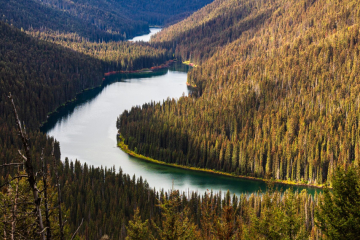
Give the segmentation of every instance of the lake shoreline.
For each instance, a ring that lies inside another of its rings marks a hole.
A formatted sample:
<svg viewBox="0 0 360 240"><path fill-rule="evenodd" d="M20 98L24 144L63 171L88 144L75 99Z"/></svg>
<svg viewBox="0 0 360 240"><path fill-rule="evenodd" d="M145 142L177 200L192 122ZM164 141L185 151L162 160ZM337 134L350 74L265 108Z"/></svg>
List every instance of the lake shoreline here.
<svg viewBox="0 0 360 240"><path fill-rule="evenodd" d="M158 66L155 66L150 68L146 68L138 70L131 70L125 71L123 70L119 71L115 71L104 73L104 75L105 77L118 74L126 74L143 73L151 73L155 71L160 70L167 68L169 68L172 63L177 62L177 59L171 59L162 64ZM103 80L105 80L104 78Z"/></svg>
<svg viewBox="0 0 360 240"><path fill-rule="evenodd" d="M247 176L236 175L215 170L193 167L186 166L173 163L168 163L164 162L144 156L140 154L135 153L135 152L130 150L123 140L125 140L119 133L118 136L118 141L117 146L123 151L129 155L138 159L144 160L145 161L154 163L171 167L200 172L204 172L219 175L235 178L245 179L250 180L259 181L267 183L271 183L272 182L276 184L278 184L290 186L297 186L302 187L319 189L323 189L325 187L322 185L314 185L291 182L286 181L282 180L271 180L253 177Z"/></svg>
<svg viewBox="0 0 360 240"><path fill-rule="evenodd" d="M48 113L47 116L46 120L42 122L39 126L40 132L42 127L46 124L47 124L48 120L51 116L51 115L55 114L65 107L69 104L71 104L77 100L78 95L82 94L88 91L96 89L102 87L107 76L108 77L109 77L113 75L122 74L138 74L136 73L150 74L170 67L170 65L177 62L177 59L171 59L160 65L149 68L137 70L129 71L116 71L105 73L104 72L104 77L102 80L102 84L85 89L84 89L76 94L74 98L67 101L59 106L53 111Z"/></svg>

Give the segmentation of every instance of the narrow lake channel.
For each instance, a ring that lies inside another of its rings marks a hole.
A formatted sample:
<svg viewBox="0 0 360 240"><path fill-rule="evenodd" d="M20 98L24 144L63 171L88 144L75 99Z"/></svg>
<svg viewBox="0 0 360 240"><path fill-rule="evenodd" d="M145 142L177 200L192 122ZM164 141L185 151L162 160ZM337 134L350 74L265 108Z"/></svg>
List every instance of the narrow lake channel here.
<svg viewBox="0 0 360 240"><path fill-rule="evenodd" d="M182 191L197 191L202 194L207 190L226 192L228 190L238 195L242 193L250 193L267 189L264 182L229 177L168 167L147 162L129 156L117 147L116 136L116 119L123 111L137 105L152 101L162 101L168 97L177 99L184 94L188 94L186 83L188 67L180 64L176 64L169 69L150 74L117 75L106 78L102 87L85 92L79 95L76 101L62 108L56 113L50 116L47 123L40 129L60 141L62 160L66 157L73 160L77 159L83 163L110 168L115 167L117 171L121 167L124 173L146 179L151 188L168 190L173 187ZM151 33L145 38L137 37L137 39L148 40L150 35L159 31L151 28ZM313 193L320 190L308 188L309 193ZM301 191L305 187L294 187L295 190ZM280 185L277 187L285 189L290 186Z"/></svg>

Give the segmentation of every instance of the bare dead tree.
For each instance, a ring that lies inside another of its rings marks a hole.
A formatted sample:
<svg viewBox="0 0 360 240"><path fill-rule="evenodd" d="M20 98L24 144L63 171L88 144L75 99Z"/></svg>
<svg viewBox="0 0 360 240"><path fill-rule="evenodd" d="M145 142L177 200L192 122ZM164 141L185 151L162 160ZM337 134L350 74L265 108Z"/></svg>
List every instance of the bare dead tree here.
<svg viewBox="0 0 360 240"><path fill-rule="evenodd" d="M55 169L56 182L58 194L58 202L59 220L60 236L60 240L64 240L64 223L62 219L61 201L61 192L59 180L58 169L57 163L54 152L54 144L53 142L52 155L54 162L54 171Z"/></svg>
<svg viewBox="0 0 360 240"><path fill-rule="evenodd" d="M0 167L13 166L17 166L25 164L23 163L7 163L9 164L4 164L0 166Z"/></svg>
<svg viewBox="0 0 360 240"><path fill-rule="evenodd" d="M37 187L34 169L32 163L32 157L30 152L30 148L28 140L25 129L22 127L11 93L10 92L8 97L12 105L13 110L18 130L19 135L22 141L23 146L25 151L25 155L24 155L20 153L20 155L24 160L25 170L27 174L27 179L33 194L34 202L36 210L38 227L42 239L45 240L45 237L44 228L41 210L40 206L41 204L41 199L39 196L39 191Z"/></svg>

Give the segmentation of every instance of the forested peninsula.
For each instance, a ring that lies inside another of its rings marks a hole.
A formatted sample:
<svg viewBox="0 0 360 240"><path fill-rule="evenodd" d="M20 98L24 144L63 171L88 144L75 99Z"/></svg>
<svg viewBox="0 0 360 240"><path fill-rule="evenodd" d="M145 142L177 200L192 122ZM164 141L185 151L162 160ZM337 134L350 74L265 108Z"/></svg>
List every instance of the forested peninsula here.
<svg viewBox="0 0 360 240"><path fill-rule="evenodd" d="M238 175L316 185L330 184L334 170L338 167L359 166L359 118L358 114L359 44L359 7L352 1L314 1L214 1L182 22L171 26L155 36L154 41L167 47L176 44L175 55L201 65L189 72L188 83L198 86L196 94L176 100L168 100L163 103L148 103L124 112L118 120L118 128L130 150L137 149L138 153L161 161L193 167L210 169Z"/></svg>
<svg viewBox="0 0 360 240"><path fill-rule="evenodd" d="M359 113L359 77L360 7L357 1L347 0L232 0L166 1L78 0L0 0L0 234L2 239L284 239L357 239L360 233ZM129 152L169 164L267 180L268 191L235 196L228 192L180 192L176 189L156 190L140 176L131 176L111 166L94 167L75 159L61 158L61 143L39 131L39 126L60 106L75 99L77 94L102 84L105 73L135 71L160 65L173 58L196 65L188 74L188 84L194 87L190 95L136 106L122 113L116 123L120 134ZM322 193L283 191L274 187L277 181L325 187ZM149 32L149 25L167 26L148 43L130 43L123 40Z"/></svg>

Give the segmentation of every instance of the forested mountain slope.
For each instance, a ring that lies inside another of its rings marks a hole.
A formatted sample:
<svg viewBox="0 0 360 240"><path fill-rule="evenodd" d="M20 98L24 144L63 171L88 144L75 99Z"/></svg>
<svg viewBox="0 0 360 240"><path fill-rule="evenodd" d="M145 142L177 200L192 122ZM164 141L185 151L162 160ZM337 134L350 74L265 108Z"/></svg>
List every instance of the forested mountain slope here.
<svg viewBox="0 0 360 240"><path fill-rule="evenodd" d="M177 1L173 0L153 0L149 1L137 0L130 1L124 0L76 0L72 1L62 0L37 0L55 8L69 12L76 15L89 15L89 9L95 9L98 11L103 11L110 15L120 15L129 19L146 22L152 25L165 25L174 21L177 21L181 19L211 2L211 0L198 0L194 1L186 0Z"/></svg>
<svg viewBox="0 0 360 240"><path fill-rule="evenodd" d="M102 82L105 71L122 70L133 70L145 67L150 67L157 63L161 63L168 59L165 49L155 49L146 44L137 45L132 43L123 42L117 43L102 43L97 45L98 50L85 48L90 42L71 42L71 44L78 44L78 51L32 37L0 20L0 167L0 185L2 189L0 209L1 213L1 238L4 238L4 226L8 209L4 205L6 199L13 197L10 192L6 192L10 186L3 184L17 172L17 166L1 166L4 164L20 162L18 150L23 149L17 130L13 112L8 96L10 91L13 96L22 125L26 128L31 146L32 163L36 172L41 168L41 153L44 152L44 161L48 164L51 180L50 189L54 180L54 163L57 162L61 175L60 179L63 193L63 210L70 209L72 214L64 219L68 221L68 228L73 234L82 218L86 218L80 234L91 239L101 237L105 232L114 236L120 236L133 210L130 206L134 204L140 207L142 200L128 201L136 195L132 191L129 199L123 191L130 191L136 186L142 194L148 194L149 198L143 201L148 210L153 208L155 203L154 193L142 182L131 182L129 177L121 174L116 176L129 182L115 188L122 193L122 200L117 199L121 210L115 217L110 220L102 217L114 211L114 204L105 210L101 208L104 203L108 204L112 200L106 196L93 196L102 188L95 188L89 189L88 180L104 182L102 176L109 171L98 168L89 170L86 166L80 168L79 162L61 164L60 159L60 148L59 143L55 143L55 159L51 156L53 139L48 137L39 131L39 125L47 119L47 115L61 105L75 98L77 94L87 89L99 86ZM31 215L27 214L28 224L34 221ZM89 200L89 204L77 204L85 200ZM22 227L19 222L16 228L19 232ZM66 45L67 41L58 41L58 43ZM84 171L85 175L80 176L78 171ZM151 206L147 206L145 202L153 202ZM79 196L73 197L74 192L78 192ZM120 223L119 229L113 224ZM9 235L11 223L7 229ZM110 225L104 229L102 225ZM24 239L22 236L14 239ZM19 216L24 213L21 209ZM30 195L29 188L25 188ZM29 211L33 211L32 204ZM28 186L25 181L22 185ZM25 235L29 238L34 235ZM85 52L84 48L91 52ZM111 188L112 184L106 184ZM29 229L23 229L24 233Z"/></svg>
<svg viewBox="0 0 360 240"><path fill-rule="evenodd" d="M93 58L96 58L105 62L106 62L106 70L107 72L115 70L131 70L147 68L154 66L158 66L173 58L173 53L160 46L156 47L150 45L149 43L143 42L136 43L128 41L108 42L94 43L76 34L71 33L67 34L46 33L39 31L32 31L27 33L39 39L49 42L54 43L87 55Z"/></svg>
<svg viewBox="0 0 360 240"><path fill-rule="evenodd" d="M264 4L259 10L256 1L248 0L241 1L231 0L217 0L212 3L199 10L183 21L167 28L153 37L152 42L159 43L163 46L176 47L175 51L177 55L187 60L189 59L193 62L200 63L211 56L221 47L239 38L244 31L253 31L264 24L265 20L276 10L276 5Z"/></svg>
<svg viewBox="0 0 360 240"><path fill-rule="evenodd" d="M0 105L0 121L1 151L0 155L1 163L12 161L17 157L18 139L14 131L14 123L11 107L7 97L10 91L15 97L15 102L19 109L20 117L30 132L35 134L42 122L46 121L47 115L61 105L75 98L76 94L86 89L98 86L102 83L104 72L118 70L131 70L148 67L152 67L155 62L161 64L168 58L165 50L150 48L149 46L124 43L113 43L114 51L108 51L108 59L101 56L102 49L109 46L105 44L99 46L99 52L83 53L51 43L36 39L0 21L0 80L1 84L0 93L1 98ZM118 53L112 57L109 53ZM1 169L5 175L5 169Z"/></svg>
<svg viewBox="0 0 360 240"><path fill-rule="evenodd" d="M35 0L1 0L0 3L1 6L0 11L1 20L25 30L39 30L47 32L73 33L77 33L84 37L94 41L122 40L140 33L144 33L148 31L148 25L144 22L134 21L122 16L110 15L106 12L97 10L90 7L86 9L88 18L81 15L75 15L68 12L45 5L39 1Z"/></svg>
<svg viewBox="0 0 360 240"><path fill-rule="evenodd" d="M118 121L118 126L129 147L147 156L168 162L219 170L240 175L270 178L313 184L331 183L332 174L336 166L358 165L360 156L359 119L358 115L360 82L359 74L360 30L360 8L356 1L310 1L306 0L298 1L269 0L259 1L230 0L226 1L216 1L179 24L167 29L156 37L155 41L163 41L165 46L175 46L177 55L187 59L192 53L192 59L202 65L189 73L188 82L197 88L198 98L186 97L177 101L169 100L162 104L151 103L124 112ZM239 18L236 12L238 8L246 10ZM210 26L218 27L220 31L209 32ZM230 28L231 37L225 34ZM240 29L236 34L231 29ZM229 25L221 24L228 21Z"/></svg>
<svg viewBox="0 0 360 240"><path fill-rule="evenodd" d="M156 25L163 25L169 22L178 21L211 1L207 0L195 1L182 0L184 1L158 1L144 2L139 0L135 1L102 0L98 1L86 0L66 1L68 0L0 0L0 20L4 21L17 27L26 30L34 30L53 33L75 33L92 41L97 41L124 40L149 31L149 24Z"/></svg>

